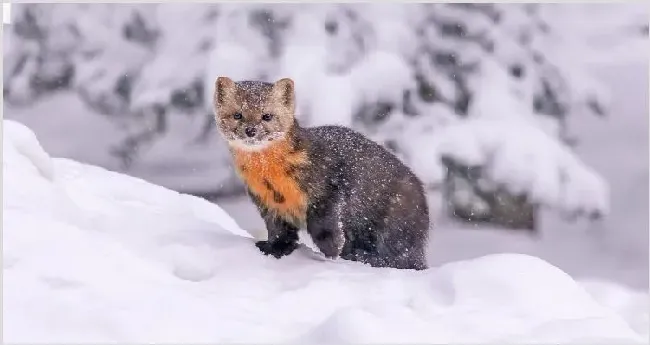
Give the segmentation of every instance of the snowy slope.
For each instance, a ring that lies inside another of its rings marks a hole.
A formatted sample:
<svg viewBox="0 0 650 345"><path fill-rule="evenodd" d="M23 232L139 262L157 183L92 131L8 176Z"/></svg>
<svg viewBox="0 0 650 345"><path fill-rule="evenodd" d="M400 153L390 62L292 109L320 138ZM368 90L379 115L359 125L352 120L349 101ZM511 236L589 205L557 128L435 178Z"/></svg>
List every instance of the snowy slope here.
<svg viewBox="0 0 650 345"><path fill-rule="evenodd" d="M305 247L281 261L261 256L251 238L219 206L139 180L65 159L49 158L29 128L12 121L3 121L3 275L3 325L5 342L26 342L278 342L339 343L364 342L511 342L532 341L557 342L640 342L644 339L615 310L616 303L601 305L567 274L540 259L525 255L499 254L450 264L420 272L370 268L357 263L329 262ZM601 293L608 290L590 285Z"/></svg>
<svg viewBox="0 0 650 345"><path fill-rule="evenodd" d="M94 113L72 93L62 93L53 96L28 108L16 108L4 103L4 115L8 118L23 123L38 134L40 142L52 155L69 158L114 170L121 169L119 162L109 151L121 142L126 134L107 117ZM222 142L216 136L204 145L191 144L192 139L202 124L202 119L198 117L192 118L173 116L169 119L170 132L166 138L147 148L147 154L124 173L176 190L195 191L214 190L224 188L224 183L231 180L231 176L220 172L234 173L230 167L229 157L218 155L223 148ZM60 109L55 121L43 121L43 115L49 113L53 109Z"/></svg>

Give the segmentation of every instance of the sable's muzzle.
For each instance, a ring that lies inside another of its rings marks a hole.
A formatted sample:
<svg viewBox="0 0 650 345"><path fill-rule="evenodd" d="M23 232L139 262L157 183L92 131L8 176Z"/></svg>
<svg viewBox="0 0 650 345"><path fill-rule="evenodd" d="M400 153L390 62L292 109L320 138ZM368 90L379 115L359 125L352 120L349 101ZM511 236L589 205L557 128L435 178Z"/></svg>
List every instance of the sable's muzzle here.
<svg viewBox="0 0 650 345"><path fill-rule="evenodd" d="M249 137L254 137L256 133L256 129L253 127L247 127L245 130L245 134Z"/></svg>

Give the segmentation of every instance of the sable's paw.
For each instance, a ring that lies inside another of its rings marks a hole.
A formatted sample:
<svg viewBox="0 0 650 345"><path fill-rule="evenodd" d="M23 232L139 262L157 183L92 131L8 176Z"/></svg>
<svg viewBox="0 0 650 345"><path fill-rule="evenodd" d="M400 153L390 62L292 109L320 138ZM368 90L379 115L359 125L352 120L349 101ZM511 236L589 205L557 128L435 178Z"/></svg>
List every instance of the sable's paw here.
<svg viewBox="0 0 650 345"><path fill-rule="evenodd" d="M266 255L271 255L278 259L284 256L291 254L297 247L297 243L281 242L272 243L264 240L258 241L255 245L259 248L262 253Z"/></svg>

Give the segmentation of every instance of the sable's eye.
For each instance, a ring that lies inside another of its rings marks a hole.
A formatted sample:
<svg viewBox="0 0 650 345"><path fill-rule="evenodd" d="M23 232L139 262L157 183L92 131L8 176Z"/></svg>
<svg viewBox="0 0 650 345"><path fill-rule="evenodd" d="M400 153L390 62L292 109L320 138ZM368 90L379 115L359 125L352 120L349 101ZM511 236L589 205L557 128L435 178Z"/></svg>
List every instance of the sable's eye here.
<svg viewBox="0 0 650 345"><path fill-rule="evenodd" d="M233 118L237 120L243 119L241 118L243 117L241 113L237 112L238 113L233 114Z"/></svg>
<svg viewBox="0 0 650 345"><path fill-rule="evenodd" d="M270 121L273 117L273 116L274 115L266 113L268 114L263 114L262 116L262 120L266 121Z"/></svg>

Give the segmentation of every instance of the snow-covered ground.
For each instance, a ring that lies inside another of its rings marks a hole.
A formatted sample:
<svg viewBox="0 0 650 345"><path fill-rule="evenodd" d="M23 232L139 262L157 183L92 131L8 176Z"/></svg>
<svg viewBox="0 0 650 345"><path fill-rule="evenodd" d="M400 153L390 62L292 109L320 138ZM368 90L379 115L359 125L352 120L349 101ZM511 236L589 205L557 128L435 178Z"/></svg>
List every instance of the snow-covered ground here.
<svg viewBox="0 0 650 345"><path fill-rule="evenodd" d="M503 253L445 264L422 272L373 268L356 263L327 260L305 246L289 257L278 260L260 255L251 238L222 208L204 200L165 189L144 181L67 159L51 158L41 147L33 132L19 123L3 121L3 335L6 342L122 342L411 343L559 342L642 343L647 339L647 296L598 282L579 283L558 268L533 256Z"/></svg>

